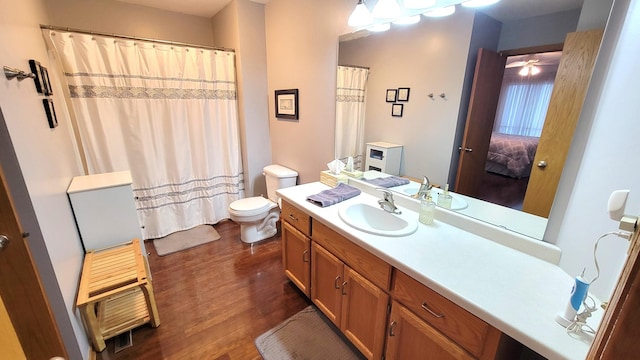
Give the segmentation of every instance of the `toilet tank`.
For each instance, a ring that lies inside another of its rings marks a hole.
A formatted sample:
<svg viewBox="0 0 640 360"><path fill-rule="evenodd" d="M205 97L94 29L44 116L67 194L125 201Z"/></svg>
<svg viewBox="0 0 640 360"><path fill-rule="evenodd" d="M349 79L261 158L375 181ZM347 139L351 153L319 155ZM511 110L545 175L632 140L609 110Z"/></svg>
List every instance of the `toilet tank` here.
<svg viewBox="0 0 640 360"><path fill-rule="evenodd" d="M278 198L276 194L277 189L295 186L298 174L296 171L290 169L280 165L269 165L263 168L263 174L265 175L268 198L273 201L279 204Z"/></svg>

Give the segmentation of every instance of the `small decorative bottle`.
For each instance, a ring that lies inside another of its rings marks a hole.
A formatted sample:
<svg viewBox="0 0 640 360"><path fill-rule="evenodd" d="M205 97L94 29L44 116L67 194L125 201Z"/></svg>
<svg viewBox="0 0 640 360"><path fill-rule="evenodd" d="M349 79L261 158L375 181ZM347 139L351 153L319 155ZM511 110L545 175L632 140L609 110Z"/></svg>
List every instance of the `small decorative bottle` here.
<svg viewBox="0 0 640 360"><path fill-rule="evenodd" d="M443 193L439 194L437 204L438 202L438 206L445 208L450 209L452 205L452 197L449 193L449 184L446 184L445 189Z"/></svg>
<svg viewBox="0 0 640 360"><path fill-rule="evenodd" d="M435 212L435 204L432 200L430 192L426 192L428 193L422 197L420 206L419 217L419 221L424 224L428 225L433 223Z"/></svg>

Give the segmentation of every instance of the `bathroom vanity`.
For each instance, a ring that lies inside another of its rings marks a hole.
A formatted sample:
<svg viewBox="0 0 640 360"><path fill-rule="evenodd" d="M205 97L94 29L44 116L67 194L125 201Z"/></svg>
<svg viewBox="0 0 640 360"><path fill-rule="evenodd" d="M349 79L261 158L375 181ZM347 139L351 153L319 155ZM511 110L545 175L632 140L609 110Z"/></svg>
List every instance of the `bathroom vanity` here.
<svg viewBox="0 0 640 360"><path fill-rule="evenodd" d="M548 358L584 359L589 349L590 336L573 337L554 321L555 313L565 309L573 279L556 265L544 259L548 251L521 245L522 239L513 239L520 251L508 246L510 235L503 229L442 209L436 209L436 220L433 225L420 224L414 233L402 236L383 236L355 229L342 220L338 214L341 207L362 203L377 207L380 196L372 188L362 187L360 195L332 206L322 208L306 201L306 197L330 188L318 182L277 190L282 200L282 232L283 262L286 274L368 359L415 359L417 353L440 359L488 359L517 357L523 345ZM418 217L417 208L418 202L408 198L397 197L396 203L405 215ZM594 314L589 323L594 329L602 314L602 309ZM535 249L528 254L521 249ZM500 244L492 239L500 237Z"/></svg>

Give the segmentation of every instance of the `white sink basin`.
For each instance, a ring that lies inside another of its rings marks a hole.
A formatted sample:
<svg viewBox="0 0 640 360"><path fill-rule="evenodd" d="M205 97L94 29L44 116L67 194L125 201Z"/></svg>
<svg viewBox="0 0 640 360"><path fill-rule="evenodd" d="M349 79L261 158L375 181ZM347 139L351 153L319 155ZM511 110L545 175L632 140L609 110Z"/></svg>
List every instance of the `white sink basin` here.
<svg viewBox="0 0 640 360"><path fill-rule="evenodd" d="M452 195L452 201L451 210L460 210L465 209L468 205L467 201L458 196L450 192L449 194ZM404 188L403 192L408 195L413 196L418 192L419 188L415 187ZM432 189L432 198L435 203L437 203L437 200L440 193L436 192Z"/></svg>
<svg viewBox="0 0 640 360"><path fill-rule="evenodd" d="M417 230L417 215L407 211L400 214L393 214L385 211L379 207L361 203L344 205L338 210L339 217L347 224L352 227L365 232L377 235L396 237L409 235L413 233Z"/></svg>

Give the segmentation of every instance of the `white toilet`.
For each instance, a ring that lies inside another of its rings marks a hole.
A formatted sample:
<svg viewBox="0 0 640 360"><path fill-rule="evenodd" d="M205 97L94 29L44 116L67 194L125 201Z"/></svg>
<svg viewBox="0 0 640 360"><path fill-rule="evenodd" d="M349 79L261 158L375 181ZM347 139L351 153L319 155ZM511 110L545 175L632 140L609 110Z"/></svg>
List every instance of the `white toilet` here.
<svg viewBox="0 0 640 360"><path fill-rule="evenodd" d="M269 165L263 168L263 174L265 174L268 199L261 196L240 199L231 203L229 207L230 218L241 226L241 240L246 243L253 243L273 236L277 233L276 223L279 218L280 210L280 204L278 196L275 194L277 189L295 186L298 174L297 172L288 168L278 165Z"/></svg>

